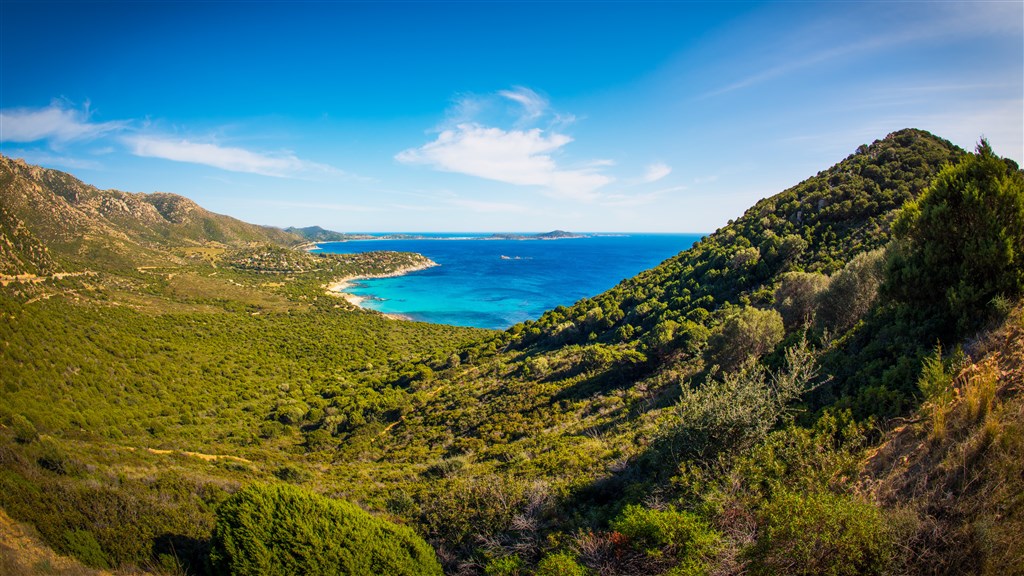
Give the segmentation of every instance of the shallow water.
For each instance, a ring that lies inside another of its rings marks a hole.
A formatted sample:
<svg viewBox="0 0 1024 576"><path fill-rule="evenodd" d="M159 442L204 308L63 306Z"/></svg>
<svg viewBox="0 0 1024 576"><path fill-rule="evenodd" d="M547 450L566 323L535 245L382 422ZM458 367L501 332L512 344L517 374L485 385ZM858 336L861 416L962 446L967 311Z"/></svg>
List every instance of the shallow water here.
<svg viewBox="0 0 1024 576"><path fill-rule="evenodd" d="M420 321L486 328L504 329L522 321L539 317L543 312L561 305L568 306L583 298L594 296L692 246L703 234L654 234L598 235L581 238L550 240L484 240L489 235L433 234L427 238L411 240L374 240L320 243L320 251L330 253L354 253L384 250L416 252L433 259L440 266L398 277L358 281L345 291L367 298L362 305L382 312L400 314Z"/></svg>

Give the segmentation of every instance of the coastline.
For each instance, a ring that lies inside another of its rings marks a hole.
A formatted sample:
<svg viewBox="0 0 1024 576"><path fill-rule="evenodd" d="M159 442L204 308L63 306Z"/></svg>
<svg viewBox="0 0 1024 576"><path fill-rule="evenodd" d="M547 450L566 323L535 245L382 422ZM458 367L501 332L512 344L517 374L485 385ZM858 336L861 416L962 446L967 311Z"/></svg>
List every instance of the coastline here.
<svg viewBox="0 0 1024 576"><path fill-rule="evenodd" d="M344 291L355 282L360 280L398 277L411 273L439 266L439 264L427 258L426 262L419 264L401 267L391 272L378 274L370 274L347 276L334 281L326 285L325 289L329 295L343 298L346 302L355 307L376 312L389 319L412 321L410 317L399 314L387 313L377 311L361 305L367 298Z"/></svg>

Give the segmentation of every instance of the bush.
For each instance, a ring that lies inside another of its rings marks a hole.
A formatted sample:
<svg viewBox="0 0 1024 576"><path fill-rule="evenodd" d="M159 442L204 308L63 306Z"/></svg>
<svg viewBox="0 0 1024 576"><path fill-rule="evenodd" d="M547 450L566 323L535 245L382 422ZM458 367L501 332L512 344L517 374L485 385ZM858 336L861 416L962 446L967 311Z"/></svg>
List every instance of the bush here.
<svg viewBox="0 0 1024 576"><path fill-rule="evenodd" d="M565 552L558 552L545 556L538 564L535 572L535 576L588 576L590 573L587 569L578 563L574 556Z"/></svg>
<svg viewBox="0 0 1024 576"><path fill-rule="evenodd" d="M818 369L814 352L809 347L804 339L785 351L785 367L775 372L769 372L761 364L748 364L738 371L727 373L720 379L710 378L694 389L684 385L676 409L678 423L667 430L666 438L673 451L685 457L707 459L718 453L734 451L748 447L764 439L773 428L790 414L789 404L813 387L818 377Z"/></svg>
<svg viewBox="0 0 1024 576"><path fill-rule="evenodd" d="M215 573L243 575L303 574L398 575L441 574L441 568L432 549L408 527L398 526L372 516L351 503L331 499L289 485L253 485L236 493L218 508L210 557Z"/></svg>
<svg viewBox="0 0 1024 576"><path fill-rule="evenodd" d="M799 493L781 490L759 513L760 526L757 541L745 553L754 574L826 575L830 576L884 574L895 556L895 541L880 510L871 504L846 495L839 495L829 492Z"/></svg>
<svg viewBox="0 0 1024 576"><path fill-rule="evenodd" d="M673 509L661 510L648 509L638 505L628 505L610 524L611 529L620 533L627 537L633 547L641 551L663 553L675 555L698 556L713 552L719 539L718 535L704 522L694 514Z"/></svg>
<svg viewBox="0 0 1024 576"><path fill-rule="evenodd" d="M893 228L898 240L891 252L884 291L897 300L912 305L943 321L947 328L964 334L978 327L992 311L988 308L995 298L1013 299L1024 293L1024 175L1012 161L997 157L984 139L978 145L976 154L969 155L956 165L944 167L924 196L904 207Z"/></svg>
<svg viewBox="0 0 1024 576"><path fill-rule="evenodd" d="M801 329L807 327L815 317L818 296L828 285L828 277L820 273L790 272L782 275L782 282L775 292L775 308L781 315L787 329Z"/></svg>
<svg viewBox="0 0 1024 576"><path fill-rule="evenodd" d="M736 370L751 359L756 360L771 350L783 339L785 331L781 315L776 310L763 310L751 307L745 307L727 319L716 334L709 340L709 351L712 361L726 371Z"/></svg>
<svg viewBox="0 0 1024 576"><path fill-rule="evenodd" d="M103 551L92 532L85 530L74 530L65 532L62 544L63 546L63 551L72 555L88 565L97 568L109 568L110 565L106 555Z"/></svg>
<svg viewBox="0 0 1024 576"><path fill-rule="evenodd" d="M850 328L869 311L876 298L878 290L883 278L884 250L879 249L869 252L860 254L854 258L830 279L827 288L819 294L818 313L817 319L822 327L831 331L841 333Z"/></svg>
<svg viewBox="0 0 1024 576"><path fill-rule="evenodd" d="M485 568L484 572L485 576L518 576L524 573L524 564L521 558L517 555L511 555L492 559Z"/></svg>
<svg viewBox="0 0 1024 576"><path fill-rule="evenodd" d="M655 510L636 505L629 505L609 524L614 534L623 535L631 548L641 555L633 559L623 559L624 564L633 565L639 573L660 573L667 569L669 574L681 575L706 573L707 562L718 550L722 538L710 526L694 514L670 508L663 510Z"/></svg>
<svg viewBox="0 0 1024 576"><path fill-rule="evenodd" d="M30 443L38 439L39 435L34 425L26 418L20 414L13 414L10 418L10 425L14 431L14 437L15 441L21 444L25 444Z"/></svg>

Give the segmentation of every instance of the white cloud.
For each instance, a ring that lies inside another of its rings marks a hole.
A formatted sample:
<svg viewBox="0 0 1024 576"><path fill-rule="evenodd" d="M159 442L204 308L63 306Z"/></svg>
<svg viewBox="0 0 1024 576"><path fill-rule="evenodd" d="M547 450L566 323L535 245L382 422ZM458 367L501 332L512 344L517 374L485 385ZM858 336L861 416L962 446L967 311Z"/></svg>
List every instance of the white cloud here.
<svg viewBox="0 0 1024 576"><path fill-rule="evenodd" d="M89 121L89 112L67 108L57 103L44 108L17 108L0 111L0 141L26 143L46 140L54 144L59 144L72 141L94 139L109 133L124 129L129 124L124 121L114 121L98 123Z"/></svg>
<svg viewBox="0 0 1024 576"><path fill-rule="evenodd" d="M593 199L597 189L613 181L611 177L597 172L595 166L573 169L560 168L551 155L573 140L570 136L554 132L547 133L539 128L527 130L507 130L470 123L462 123L451 129L443 130L434 141L417 148L407 149L396 155L398 161L409 164L425 164L443 171L460 173L512 184L542 187L559 196L583 200Z"/></svg>
<svg viewBox="0 0 1024 576"><path fill-rule="evenodd" d="M662 179L670 174L673 168L663 163L659 162L649 165L646 169L643 179L643 183L651 183Z"/></svg>
<svg viewBox="0 0 1024 576"><path fill-rule="evenodd" d="M298 177L318 172L338 173L337 169L331 167L302 160L289 153L273 155L259 153L236 147L226 147L208 143L195 142L185 139L173 138L162 136L138 135L124 138L124 142L128 145L132 154L143 157L151 157L210 166L230 171L249 173L277 177Z"/></svg>

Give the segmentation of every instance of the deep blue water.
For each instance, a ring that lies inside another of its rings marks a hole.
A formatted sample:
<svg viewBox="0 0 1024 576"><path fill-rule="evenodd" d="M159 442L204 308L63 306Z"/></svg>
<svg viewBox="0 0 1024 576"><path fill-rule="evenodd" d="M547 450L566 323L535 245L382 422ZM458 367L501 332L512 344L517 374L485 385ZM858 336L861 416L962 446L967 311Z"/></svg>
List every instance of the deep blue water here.
<svg viewBox="0 0 1024 576"><path fill-rule="evenodd" d="M583 298L594 296L692 246L703 234L656 234L596 235L584 238L549 240L483 240L487 235L431 234L428 239L405 240L374 240L320 243L320 251L330 253L355 253L382 250L416 252L435 260L440 266L394 278L360 280L346 291L369 298L362 305L383 312L401 314L420 321L486 328L504 329L525 320L538 318L543 312L561 305L568 306Z"/></svg>

